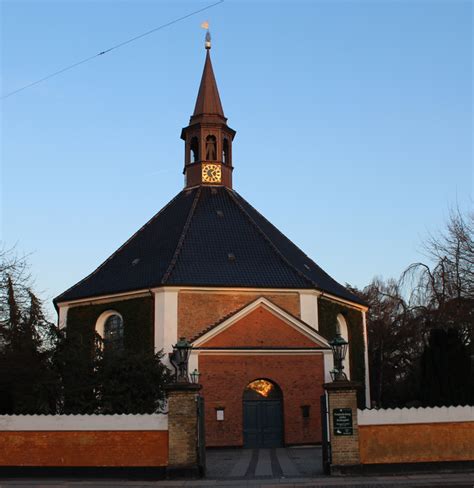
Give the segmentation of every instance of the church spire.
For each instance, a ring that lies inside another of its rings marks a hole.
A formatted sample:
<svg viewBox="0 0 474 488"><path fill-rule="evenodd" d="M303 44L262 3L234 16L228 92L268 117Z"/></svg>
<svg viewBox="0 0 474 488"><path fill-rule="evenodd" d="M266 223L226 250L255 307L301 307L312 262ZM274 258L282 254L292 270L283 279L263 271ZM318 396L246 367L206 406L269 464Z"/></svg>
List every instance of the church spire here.
<svg viewBox="0 0 474 488"><path fill-rule="evenodd" d="M207 31L206 36L205 49L206 47L206 56L205 63L194 111L191 121L192 124L193 119L201 115L212 115L224 118L224 114L214 74L210 54L211 44L209 31Z"/></svg>
<svg viewBox="0 0 474 488"><path fill-rule="evenodd" d="M224 118L224 114L214 74L209 49L207 49L205 63L201 81L193 115L193 117L206 114L209 115L217 115Z"/></svg>
<svg viewBox="0 0 474 488"><path fill-rule="evenodd" d="M205 43L206 53L204 68L193 114L190 119L189 125L182 130L181 137L185 142L185 161L184 172L186 180L185 187L187 188L199 185L222 185L232 188L232 142L236 132L227 125L227 120L224 114L211 61L210 52L211 44L209 31L207 31Z"/></svg>

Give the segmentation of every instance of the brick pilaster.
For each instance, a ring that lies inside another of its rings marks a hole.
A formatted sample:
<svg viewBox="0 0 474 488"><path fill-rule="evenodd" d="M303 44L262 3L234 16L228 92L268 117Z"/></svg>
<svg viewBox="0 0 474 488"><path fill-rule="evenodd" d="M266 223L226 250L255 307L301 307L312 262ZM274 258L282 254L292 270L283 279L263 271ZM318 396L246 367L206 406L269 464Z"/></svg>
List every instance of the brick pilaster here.
<svg viewBox="0 0 474 488"><path fill-rule="evenodd" d="M201 386L196 384L182 383L176 383L166 387L168 395L168 413L169 449L168 474L172 476L189 476L198 475L199 471L198 462L198 420L197 397Z"/></svg>
<svg viewBox="0 0 474 488"><path fill-rule="evenodd" d="M337 466L355 465L360 464L359 441L359 437L357 417L357 391L360 386L358 383L349 381L337 381L332 383L328 383L324 385L328 398L329 423L331 448L331 472L337 472ZM334 427L334 411L341 408L351 409L352 417L352 435L336 435Z"/></svg>

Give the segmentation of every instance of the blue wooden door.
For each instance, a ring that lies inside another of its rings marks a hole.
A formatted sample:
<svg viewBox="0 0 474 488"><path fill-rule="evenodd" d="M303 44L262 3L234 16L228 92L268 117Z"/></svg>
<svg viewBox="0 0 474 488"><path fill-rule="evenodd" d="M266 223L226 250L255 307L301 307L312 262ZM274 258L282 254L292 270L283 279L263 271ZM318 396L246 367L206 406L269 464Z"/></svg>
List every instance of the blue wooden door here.
<svg viewBox="0 0 474 488"><path fill-rule="evenodd" d="M283 422L282 415L282 405L281 400L254 400L244 401L243 406L243 424L244 448L270 448L281 447L283 444L283 431L282 426Z"/></svg>
<svg viewBox="0 0 474 488"><path fill-rule="evenodd" d="M274 383L266 379L257 379L248 384L244 391L243 398L243 429L244 447L249 448L268 448L281 447L283 443L282 393L280 388Z"/></svg>

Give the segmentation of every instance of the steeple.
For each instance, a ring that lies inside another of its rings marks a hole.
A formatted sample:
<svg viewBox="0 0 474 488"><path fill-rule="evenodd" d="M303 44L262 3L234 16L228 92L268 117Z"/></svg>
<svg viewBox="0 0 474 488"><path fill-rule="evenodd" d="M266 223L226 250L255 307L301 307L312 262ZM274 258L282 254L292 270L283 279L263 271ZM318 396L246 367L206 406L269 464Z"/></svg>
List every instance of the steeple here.
<svg viewBox="0 0 474 488"><path fill-rule="evenodd" d="M227 125L227 120L224 114L211 61L210 52L211 44L209 30L206 34L206 56L200 85L193 114L190 119L189 125L182 129L181 137L185 142L185 163L183 172L186 180L185 187L192 187L200 185L222 185L232 188L232 142L236 132Z"/></svg>
<svg viewBox="0 0 474 488"><path fill-rule="evenodd" d="M198 94L194 111L191 121L201 115L215 115L225 119L219 94L213 70L210 54L210 48L206 50L206 58Z"/></svg>

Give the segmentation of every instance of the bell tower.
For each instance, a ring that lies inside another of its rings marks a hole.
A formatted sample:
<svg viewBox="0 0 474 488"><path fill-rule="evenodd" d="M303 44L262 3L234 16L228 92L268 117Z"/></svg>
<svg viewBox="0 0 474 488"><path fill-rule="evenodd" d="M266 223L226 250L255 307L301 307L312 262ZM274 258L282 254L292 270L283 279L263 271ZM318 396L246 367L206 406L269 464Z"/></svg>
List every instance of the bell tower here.
<svg viewBox="0 0 474 488"><path fill-rule="evenodd" d="M224 115L210 57L211 41L209 30L206 34L205 46L206 50L206 59L194 111L188 126L182 129L181 137L185 142L185 163L183 172L185 176L185 189L199 185L218 185L232 188L232 142L236 132L227 125L227 119Z"/></svg>

